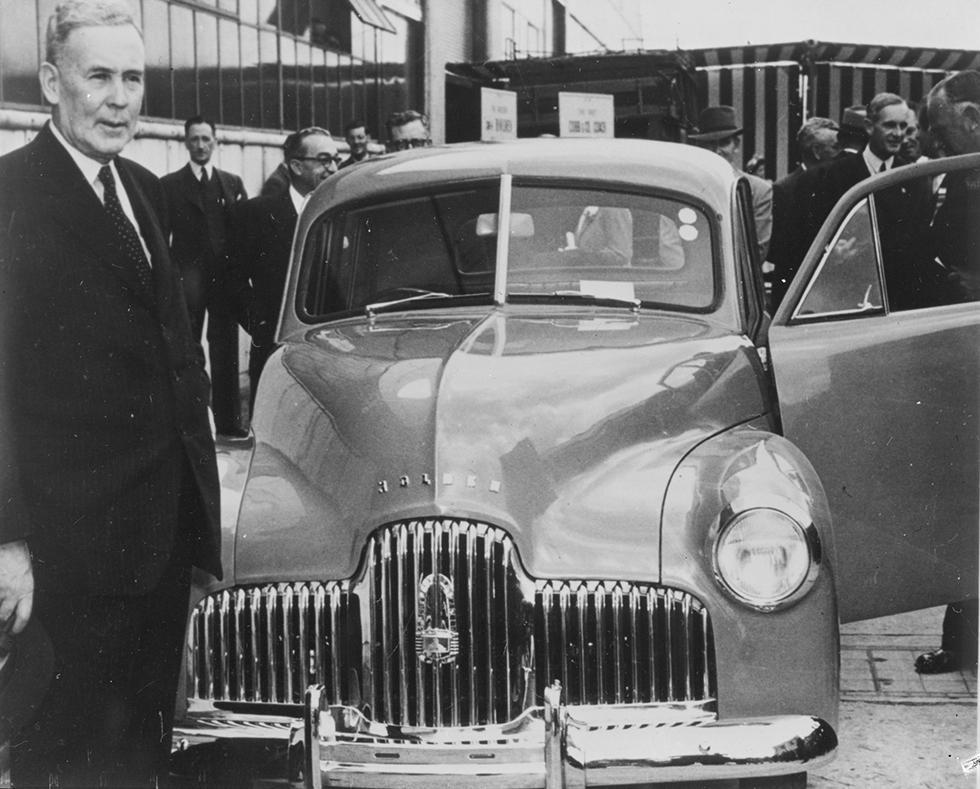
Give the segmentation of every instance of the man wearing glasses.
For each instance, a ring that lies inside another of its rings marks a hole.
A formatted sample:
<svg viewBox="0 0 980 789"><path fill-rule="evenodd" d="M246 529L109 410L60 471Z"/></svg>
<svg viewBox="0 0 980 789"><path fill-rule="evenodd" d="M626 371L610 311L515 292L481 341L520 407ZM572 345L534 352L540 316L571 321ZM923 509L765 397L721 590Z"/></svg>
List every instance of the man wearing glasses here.
<svg viewBox="0 0 980 789"><path fill-rule="evenodd" d="M327 130L313 126L290 134L284 142L284 168L289 186L278 194L260 196L235 205L233 217L234 231L228 267L229 285L240 323L251 336L249 364L250 394L250 413L254 411L257 384L266 361L276 349L275 336L296 221L310 193L325 179L337 171L339 162L338 147Z"/></svg>
<svg viewBox="0 0 980 789"><path fill-rule="evenodd" d="M431 145L427 119L423 114L412 109L400 112L393 113L386 122L388 136L387 151L400 151L418 147L426 147Z"/></svg>

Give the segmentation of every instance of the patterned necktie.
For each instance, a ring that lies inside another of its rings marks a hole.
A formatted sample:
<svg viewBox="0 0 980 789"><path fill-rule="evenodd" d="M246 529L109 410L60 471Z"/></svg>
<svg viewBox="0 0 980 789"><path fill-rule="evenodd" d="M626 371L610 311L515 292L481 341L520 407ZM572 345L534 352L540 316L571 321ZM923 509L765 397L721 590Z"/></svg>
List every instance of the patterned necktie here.
<svg viewBox="0 0 980 789"><path fill-rule="evenodd" d="M98 177L103 186L105 209L127 258L132 264L136 272L139 283L147 293L153 294L151 270L136 230L124 212L118 197L114 178L109 165L104 165L98 173Z"/></svg>
<svg viewBox="0 0 980 789"><path fill-rule="evenodd" d="M200 186L202 190L206 189L209 180L208 175L208 171L202 167L201 175L199 181Z"/></svg>

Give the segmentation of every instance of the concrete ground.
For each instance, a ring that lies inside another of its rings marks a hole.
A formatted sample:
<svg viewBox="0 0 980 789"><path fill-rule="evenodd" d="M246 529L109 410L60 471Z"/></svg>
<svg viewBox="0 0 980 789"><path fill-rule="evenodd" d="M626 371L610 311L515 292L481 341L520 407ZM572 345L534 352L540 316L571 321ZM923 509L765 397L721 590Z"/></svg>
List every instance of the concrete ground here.
<svg viewBox="0 0 980 789"><path fill-rule="evenodd" d="M977 735L977 674L970 670L930 676L917 674L912 667L917 654L939 646L943 607L843 625L841 643L841 717L838 732L840 743L837 760L809 775L809 789L829 789L833 787L892 787L918 789L979 786L977 769L965 773L961 763L980 752Z"/></svg>

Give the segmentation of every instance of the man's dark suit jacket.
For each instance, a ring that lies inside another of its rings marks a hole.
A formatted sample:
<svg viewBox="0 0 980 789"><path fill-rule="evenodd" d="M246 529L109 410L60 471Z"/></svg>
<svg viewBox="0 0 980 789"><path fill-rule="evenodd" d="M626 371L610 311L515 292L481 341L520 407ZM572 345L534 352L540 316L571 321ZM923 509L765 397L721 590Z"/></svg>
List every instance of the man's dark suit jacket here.
<svg viewBox="0 0 980 789"><path fill-rule="evenodd" d="M4 420L0 481L0 542L28 539L38 587L85 594L141 594L154 586L170 558L181 528L192 549L191 562L220 577L219 489L213 444L206 411L209 389L199 345L191 335L187 313L158 218L164 198L157 177L134 162L119 158L115 163L151 254L154 296L143 293L132 265L125 258L101 202L71 158L46 125L32 142L0 159L0 417ZM177 506L183 475L190 473L199 496L193 517L179 518Z"/></svg>
<svg viewBox="0 0 980 789"><path fill-rule="evenodd" d="M162 177L161 182L167 202L172 260L179 270L192 321L202 322L204 312L212 297L220 296L220 288L215 287L221 278L224 261L224 249L213 250L199 182L189 163L179 170ZM226 214L225 239L230 238L230 207L247 197L242 179L237 175L213 168Z"/></svg>
<svg viewBox="0 0 980 789"><path fill-rule="evenodd" d="M896 310L919 308L944 302L940 272L931 255L926 253L924 242L928 234L928 222L932 213L932 198L929 179L917 179L900 186L878 191L874 194L876 215L890 308ZM812 240L837 202L849 188L872 176L862 154L838 156L817 172L816 199L812 201L813 209L808 218L808 238Z"/></svg>
<svg viewBox="0 0 980 789"><path fill-rule="evenodd" d="M292 241L297 219L297 215L288 190L281 194L273 196L260 196L238 204L234 210L232 251L230 256L229 269L241 324L250 335L254 344L259 347L269 347L273 345L289 263Z"/></svg>
<svg viewBox="0 0 980 789"><path fill-rule="evenodd" d="M787 175L773 183L773 228L768 259L774 266L772 277L772 308L778 305L799 266L812 239L807 239L803 229L804 213L809 201L814 198L813 191L809 186L814 180L807 177L809 171L800 166Z"/></svg>

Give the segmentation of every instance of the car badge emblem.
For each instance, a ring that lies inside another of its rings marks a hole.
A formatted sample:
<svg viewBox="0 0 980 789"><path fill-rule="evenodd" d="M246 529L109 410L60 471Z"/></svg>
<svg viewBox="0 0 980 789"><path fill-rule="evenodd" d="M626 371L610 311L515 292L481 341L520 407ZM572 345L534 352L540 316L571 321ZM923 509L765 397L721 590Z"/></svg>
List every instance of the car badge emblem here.
<svg viewBox="0 0 980 789"><path fill-rule="evenodd" d="M452 581L443 574L433 573L424 577L418 585L418 615L416 635L416 651L420 661L433 665L441 665L454 661L459 651L459 635L456 629L456 622L454 596Z"/></svg>

